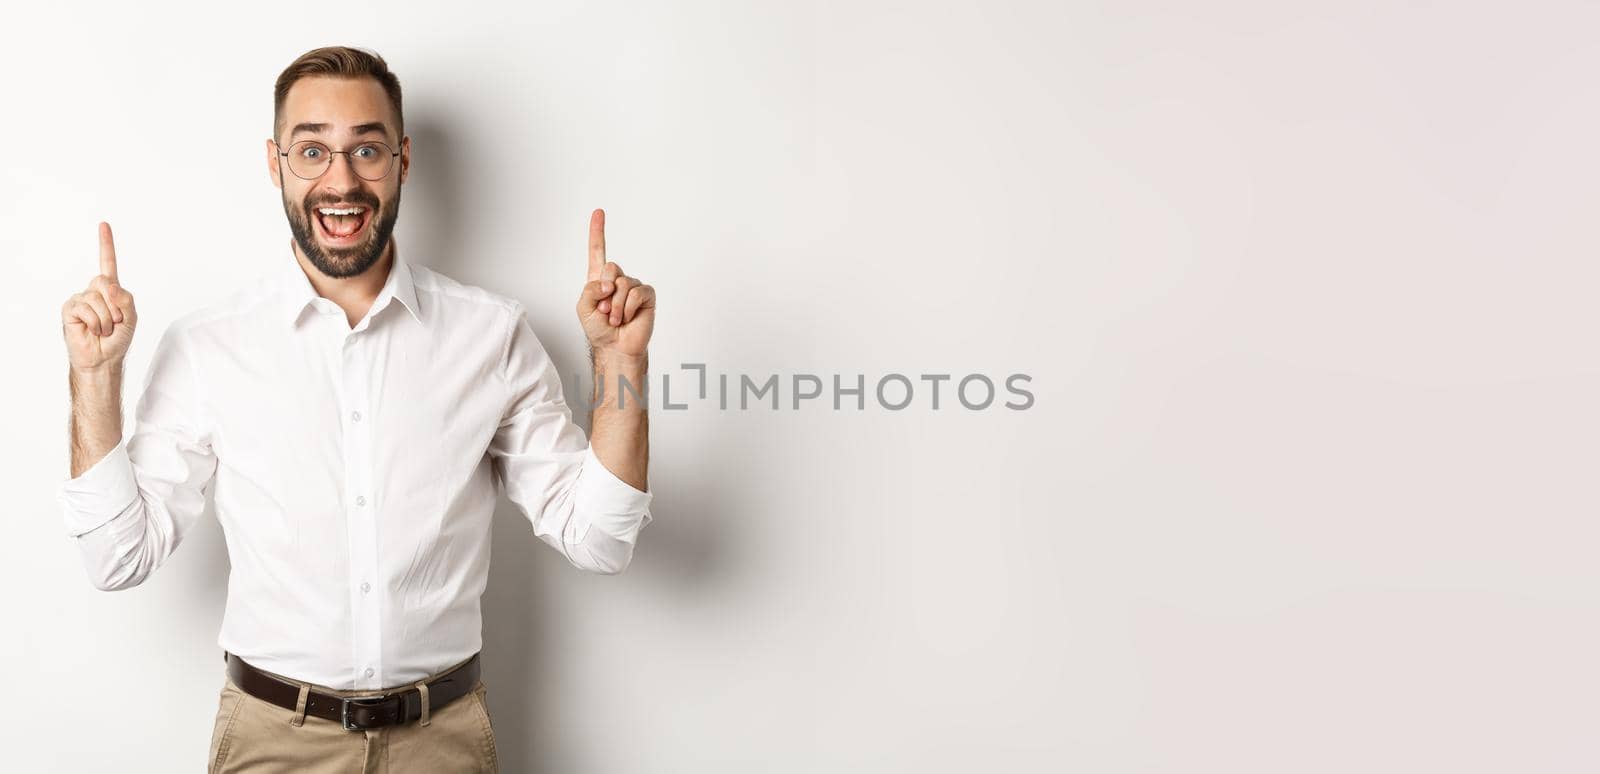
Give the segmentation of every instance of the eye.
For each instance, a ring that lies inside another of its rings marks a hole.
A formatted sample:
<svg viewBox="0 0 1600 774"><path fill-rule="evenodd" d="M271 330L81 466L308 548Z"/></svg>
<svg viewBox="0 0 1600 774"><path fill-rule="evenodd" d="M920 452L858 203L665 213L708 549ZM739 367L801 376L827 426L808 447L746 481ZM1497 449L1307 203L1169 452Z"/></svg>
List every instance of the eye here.
<svg viewBox="0 0 1600 774"><path fill-rule="evenodd" d="M302 157L309 160L315 160L319 159L324 155L325 151L322 147L314 145L309 145L302 148L300 152Z"/></svg>
<svg viewBox="0 0 1600 774"><path fill-rule="evenodd" d="M379 154L378 150L374 145L367 144L358 147L352 154L355 158L366 159L376 158Z"/></svg>

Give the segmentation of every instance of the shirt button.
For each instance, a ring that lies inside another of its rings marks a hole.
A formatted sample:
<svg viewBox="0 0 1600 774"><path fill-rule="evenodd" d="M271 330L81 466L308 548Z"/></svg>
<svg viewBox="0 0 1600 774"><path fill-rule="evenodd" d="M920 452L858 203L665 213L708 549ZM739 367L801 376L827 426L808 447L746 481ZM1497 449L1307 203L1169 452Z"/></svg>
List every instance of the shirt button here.
<svg viewBox="0 0 1600 774"><path fill-rule="evenodd" d="M358 411L352 411L351 418L353 422L359 422L361 419L361 413Z"/></svg>
<svg viewBox="0 0 1600 774"><path fill-rule="evenodd" d="M370 590L370 584L367 582L363 582L360 587L362 592L365 593Z"/></svg>
<svg viewBox="0 0 1600 774"><path fill-rule="evenodd" d="M364 672L365 677L371 678L375 674L375 670L369 666Z"/></svg>
<svg viewBox="0 0 1600 774"><path fill-rule="evenodd" d="M355 500L355 504L358 506L364 506L366 502L365 496L360 496L358 495Z"/></svg>

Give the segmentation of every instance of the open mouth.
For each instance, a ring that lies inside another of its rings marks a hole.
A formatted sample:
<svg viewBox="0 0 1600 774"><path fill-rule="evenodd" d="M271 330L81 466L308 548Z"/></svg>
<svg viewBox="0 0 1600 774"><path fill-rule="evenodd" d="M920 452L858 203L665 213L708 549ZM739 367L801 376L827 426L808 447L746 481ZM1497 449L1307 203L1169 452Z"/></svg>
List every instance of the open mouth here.
<svg viewBox="0 0 1600 774"><path fill-rule="evenodd" d="M362 238L371 218L371 210L364 205L348 205L344 206L320 206L312 209L322 239L332 245L340 246L356 244Z"/></svg>

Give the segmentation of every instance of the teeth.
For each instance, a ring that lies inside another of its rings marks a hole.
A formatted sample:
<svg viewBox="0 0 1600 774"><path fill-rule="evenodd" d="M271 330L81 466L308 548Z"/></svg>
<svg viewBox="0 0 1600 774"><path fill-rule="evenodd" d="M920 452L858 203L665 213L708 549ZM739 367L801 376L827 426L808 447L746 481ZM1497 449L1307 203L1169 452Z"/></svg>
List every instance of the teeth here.
<svg viewBox="0 0 1600 774"><path fill-rule="evenodd" d="M354 207L350 208L319 208L319 213L326 215L349 215L363 213L365 208L361 207Z"/></svg>

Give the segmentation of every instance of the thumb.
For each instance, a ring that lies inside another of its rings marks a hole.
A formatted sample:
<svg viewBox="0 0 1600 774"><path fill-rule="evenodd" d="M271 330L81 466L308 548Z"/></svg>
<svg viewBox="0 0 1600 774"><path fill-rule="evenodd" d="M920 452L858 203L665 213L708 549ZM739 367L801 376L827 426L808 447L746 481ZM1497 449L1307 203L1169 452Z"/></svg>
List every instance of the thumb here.
<svg viewBox="0 0 1600 774"><path fill-rule="evenodd" d="M602 300L611 296L615 289L612 282L606 279L596 279L585 283L579 302L578 309L580 316L586 317L595 311L597 304Z"/></svg>
<svg viewBox="0 0 1600 774"><path fill-rule="evenodd" d="M136 326L138 316L134 300L133 294L120 286L117 286L114 299L123 316L123 322L130 328Z"/></svg>

